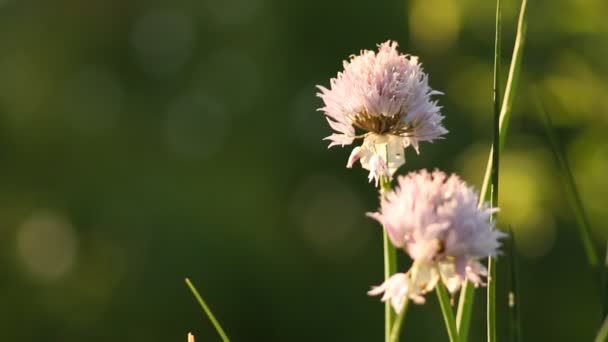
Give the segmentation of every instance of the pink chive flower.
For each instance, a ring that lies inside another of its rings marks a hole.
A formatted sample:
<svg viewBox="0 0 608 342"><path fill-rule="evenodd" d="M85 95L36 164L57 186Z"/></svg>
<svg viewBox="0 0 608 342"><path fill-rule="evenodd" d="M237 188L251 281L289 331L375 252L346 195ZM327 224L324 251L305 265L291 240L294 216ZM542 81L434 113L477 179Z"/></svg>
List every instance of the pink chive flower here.
<svg viewBox="0 0 608 342"><path fill-rule="evenodd" d="M378 295L384 292L383 301L390 300L395 310L399 312L408 297L417 303L424 303L424 294L433 289L438 281L442 281L450 293L454 294L467 279L477 286L485 285L482 278L487 276L487 270L477 259L497 255L500 244L498 240L506 235L495 228L495 222L490 220L490 216L499 209L489 207L487 203L478 208L478 194L456 175L449 176L438 170L431 173L423 169L398 178L398 186L382 198L380 211L367 214L384 226L393 245L404 250L414 261L408 273L397 273L380 285L369 291L369 295Z"/></svg>
<svg viewBox="0 0 608 342"><path fill-rule="evenodd" d="M318 85L321 92L317 94L323 101L325 106L319 109L326 115L328 123L335 132L324 139L332 141L328 147L350 145L358 138L363 138L363 144L353 150L348 160L347 167L351 167L356 161L360 160L362 167L370 171L369 178L378 182L379 177L384 176L390 178L399 167L405 163L404 149L410 145L419 153L419 142L436 140L448 132L442 125L443 118L436 101L431 101L431 96L443 93L431 89L428 84L428 75L424 73L417 57L400 54L397 50L397 42L388 41L379 45L379 52L364 50L358 55L343 63L344 70L330 80L330 89ZM358 136L355 130L361 130Z"/></svg>

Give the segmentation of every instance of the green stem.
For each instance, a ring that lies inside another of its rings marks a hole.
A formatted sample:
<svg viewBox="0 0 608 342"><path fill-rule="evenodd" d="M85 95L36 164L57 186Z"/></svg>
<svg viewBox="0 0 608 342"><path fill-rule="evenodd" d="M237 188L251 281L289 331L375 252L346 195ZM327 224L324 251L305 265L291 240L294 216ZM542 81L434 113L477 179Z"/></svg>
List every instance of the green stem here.
<svg viewBox="0 0 608 342"><path fill-rule="evenodd" d="M451 342L456 342L460 341L459 338L456 323L452 309L450 303L450 299L442 281L440 280L436 286L436 291L442 312L447 331Z"/></svg>
<svg viewBox="0 0 608 342"><path fill-rule="evenodd" d="M216 330L224 342L230 342L230 340L223 329L218 321L213 314L211 310L203 299L202 297L188 278L186 278L185 281L188 286L200 305L203 309L210 320L214 326Z"/></svg>
<svg viewBox="0 0 608 342"><path fill-rule="evenodd" d="M521 69L526 30L526 16L527 0L522 0L515 43L508 76L500 112L499 125L499 131L500 143L497 144L499 151L502 151L506 138L511 111L515 96L515 90ZM460 335L463 341L467 340L474 296L474 286L468 281L462 291L460 296L457 317L458 326ZM480 193L480 205L489 199L489 193L490 181L493 167L494 145L490 153Z"/></svg>
<svg viewBox="0 0 608 342"><path fill-rule="evenodd" d="M401 311L397 316L393 324L392 330L391 330L389 342L397 342L399 339L402 324L406 313L408 308L409 300L410 299L406 298L405 301L404 305Z"/></svg>
<svg viewBox="0 0 608 342"><path fill-rule="evenodd" d="M488 277L487 300L487 342L495 342L496 340L496 279L495 281L496 273L496 263L495 258L489 256L488 261Z"/></svg>
<svg viewBox="0 0 608 342"><path fill-rule="evenodd" d="M500 150L502 151L505 143L513 104L515 97L515 89L518 82L521 69L525 39L527 28L526 17L527 0L522 0L515 43L508 76L501 107L499 124L500 136ZM482 186L479 198L483 198L487 197L491 171L492 152L490 152Z"/></svg>
<svg viewBox="0 0 608 342"><path fill-rule="evenodd" d="M500 80L500 54L501 48L500 44L501 38L501 15L500 0L497 0L496 5L495 49L494 66L493 94L494 112L493 146L499 146L500 142ZM488 278L487 301L487 342L496 342L496 260L492 257L488 257ZM495 148L492 152L491 185L491 199L490 203L491 207L498 207L499 169L499 158L500 148ZM493 222L496 218L494 213L491 218Z"/></svg>
<svg viewBox="0 0 608 342"><path fill-rule="evenodd" d="M389 238L386 227L384 227L383 232L384 269L384 275L386 281L396 272L396 250ZM395 321L395 313L389 301L385 301L385 341L390 342L392 329ZM385 177L380 178L381 190L381 196L383 196L391 190L390 180Z"/></svg>
<svg viewBox="0 0 608 342"><path fill-rule="evenodd" d="M593 242L591 224L587 216L570 167L564 152L554 131L550 115L547 113L543 104L539 98L537 101L537 109L541 116L547 136L549 140L552 152L557 163L560 173L565 185L566 194L569 201L574 210L580 235L582 240L584 249L586 253L588 263L593 271L600 272L599 254Z"/></svg>
<svg viewBox="0 0 608 342"><path fill-rule="evenodd" d="M474 287L472 283L467 281L462 290L459 299L459 303L456 317L458 330L459 334L463 341L467 341L468 335L469 325L468 323L470 320L474 298Z"/></svg>

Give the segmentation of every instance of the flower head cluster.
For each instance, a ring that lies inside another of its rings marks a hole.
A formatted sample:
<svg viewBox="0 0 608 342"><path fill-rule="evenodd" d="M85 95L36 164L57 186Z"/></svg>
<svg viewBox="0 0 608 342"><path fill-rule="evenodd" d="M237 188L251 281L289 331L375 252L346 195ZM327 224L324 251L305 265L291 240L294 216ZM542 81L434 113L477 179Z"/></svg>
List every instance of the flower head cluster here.
<svg viewBox="0 0 608 342"><path fill-rule="evenodd" d="M404 149L411 145L419 153L419 142L435 140L448 132L442 125L443 117L437 102L431 100L431 95L442 94L429 88L428 75L423 72L417 57L400 54L397 50L397 42L388 41L379 45L379 52L364 50L357 56L351 56L350 61L344 61L344 71L338 73L337 77L330 80L330 89L319 86L320 91L317 95L322 98L325 106L321 109L327 117L328 123L335 132L326 139L331 141L329 147L336 145L351 145L356 138L364 138L363 144L352 151L347 164L349 168L359 159L364 168L370 170L369 179L377 181L382 176L391 177L404 162ZM356 129L364 132L357 136Z"/></svg>
<svg viewBox="0 0 608 342"><path fill-rule="evenodd" d="M408 297L418 303L424 302L424 294L433 289L438 281L442 281L451 294L456 292L467 278L476 285L484 285L482 278L487 275L486 268L476 260L489 256L495 256L500 245L498 240L506 235L495 229L490 216L499 209L489 207L486 203L478 208L478 196L475 190L455 175L448 176L440 171L430 172L423 170L419 172L413 172L398 178L398 187L382 198L380 212L367 214L384 226L392 243L397 247L403 249L414 261L412 268L406 273L395 274L381 285L368 292L373 295L384 293L383 300L390 300L395 310L399 311Z"/></svg>

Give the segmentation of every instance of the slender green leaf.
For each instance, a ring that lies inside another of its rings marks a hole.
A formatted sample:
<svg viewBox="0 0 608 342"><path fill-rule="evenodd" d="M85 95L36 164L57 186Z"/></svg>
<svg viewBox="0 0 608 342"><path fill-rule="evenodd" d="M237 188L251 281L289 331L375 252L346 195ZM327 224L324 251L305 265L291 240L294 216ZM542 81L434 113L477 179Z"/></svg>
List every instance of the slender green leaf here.
<svg viewBox="0 0 608 342"><path fill-rule="evenodd" d="M518 25L510 67L501 108L499 123L500 143L500 151L504 148L513 104L514 102L516 90L522 65L525 39L527 28L527 0L522 0L520 12L518 21ZM492 164L492 151L490 151L480 195L481 202L489 200L489 193L488 188L490 183Z"/></svg>
<svg viewBox="0 0 608 342"><path fill-rule="evenodd" d="M497 0L496 5L495 49L494 68L493 93L494 113L493 146L499 146L500 142L500 129L499 125L500 115L500 89L501 39L501 13L500 0ZM495 258L490 256L488 259L488 277L487 300L487 342L496 342L496 282L496 262ZM491 187L491 199L490 203L492 207L498 207L499 169L499 158L500 148L492 149ZM496 214L492 214L491 220L496 220Z"/></svg>
<svg viewBox="0 0 608 342"><path fill-rule="evenodd" d="M228 337L218 321L213 314L211 310L203 299L202 297L188 278L186 278L185 281L188 286L200 305L203 309L210 320L214 326L216 330L224 342L230 342Z"/></svg>
<svg viewBox="0 0 608 342"><path fill-rule="evenodd" d="M500 141L498 147L501 152L505 144L512 107L515 97L516 89L522 65L524 45L527 25L526 23L527 19L527 0L522 0L513 52L503 99L502 101L499 122L499 137ZM457 318L460 336L463 340L467 340L472 307L474 298L473 295L474 288L469 281L464 287L460 296ZM480 204L490 199L490 194L489 190L493 161L493 146L488 161L480 194Z"/></svg>
<svg viewBox="0 0 608 342"><path fill-rule="evenodd" d="M589 265L595 271L599 271L599 254L593 242L590 222L586 214L573 176L563 150L560 145L557 137L554 131L551 118L545 109L542 99L537 98L537 107L538 111L541 115L547 136L550 143L552 152L558 165L559 172L564 184L568 200L573 208L575 213L580 237L581 237Z"/></svg>
<svg viewBox="0 0 608 342"><path fill-rule="evenodd" d="M458 331L463 340L463 341L467 341L468 337L469 323L472 311L473 304L474 298L474 287L471 282L467 282L463 287L461 291L457 313L457 318L456 316Z"/></svg>
<svg viewBox="0 0 608 342"><path fill-rule="evenodd" d="M410 300L406 298L404 305L401 311L397 316L394 322L390 335L390 342L397 342L399 339L402 324L405 316L407 312L409 301Z"/></svg>
<svg viewBox="0 0 608 342"><path fill-rule="evenodd" d="M387 230L383 228L383 240L384 262L384 275L386 280L394 274L397 268L396 255L396 250L389 238ZM393 328L395 321L395 313L389 301L385 301L385 342L391 342L391 331ZM389 179L383 177L380 179L381 189L381 195L383 196L391 190L391 184Z"/></svg>
<svg viewBox="0 0 608 342"><path fill-rule="evenodd" d="M488 275L487 298L486 318L487 330L487 342L496 342L497 337L496 334L496 270L496 263L495 258L489 256L488 261Z"/></svg>
<svg viewBox="0 0 608 342"><path fill-rule="evenodd" d="M439 301L448 334L449 338L451 342L456 342L460 341L455 318L450 303L450 299L444 285L441 280L437 282L436 289L437 296Z"/></svg>
<svg viewBox="0 0 608 342"><path fill-rule="evenodd" d="M593 241L591 225L585 210L570 167L553 127L551 117L545 108L543 100L540 96L537 96L536 101L538 113L540 114L552 152L558 166L560 176L565 187L566 196L575 213L579 234L581 238L589 266L593 272L598 275L600 286L600 296L602 305L601 312L601 317L605 317L608 313L608 298L607 294L608 286L606 282L607 278L607 266L601 267L599 253ZM552 98L551 100L553 104L557 105L557 100Z"/></svg>

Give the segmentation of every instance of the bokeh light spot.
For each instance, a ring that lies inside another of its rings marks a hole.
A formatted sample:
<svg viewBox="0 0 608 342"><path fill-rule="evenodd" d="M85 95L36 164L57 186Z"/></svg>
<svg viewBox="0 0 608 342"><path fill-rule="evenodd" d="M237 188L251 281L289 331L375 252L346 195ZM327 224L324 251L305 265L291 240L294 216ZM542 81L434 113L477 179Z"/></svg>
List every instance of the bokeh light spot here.
<svg viewBox="0 0 608 342"><path fill-rule="evenodd" d="M460 3L456 0L415 0L411 2L410 19L410 28L412 39L415 45L427 50L438 51L448 49L457 41L461 26L460 17Z"/></svg>
<svg viewBox="0 0 608 342"><path fill-rule="evenodd" d="M83 68L69 78L64 85L63 104L64 112L69 125L78 132L85 135L91 135L98 134L112 127L123 108L124 96L124 91L122 86L117 77L111 72L101 67L91 66Z"/></svg>
<svg viewBox="0 0 608 342"><path fill-rule="evenodd" d="M167 11L153 10L138 18L131 34L131 43L135 57L144 71L152 76L162 78L174 75L181 70L186 63L192 56L196 41L194 20L188 15L178 11Z"/></svg>
<svg viewBox="0 0 608 342"><path fill-rule="evenodd" d="M44 281L51 281L56 280L64 276L72 269L77 257L78 238L70 222L64 217L52 211L44 211L34 213L23 222L19 228L17 234L17 254L25 269L25 271L35 278Z"/></svg>
<svg viewBox="0 0 608 342"><path fill-rule="evenodd" d="M24 52L15 52L0 57L0 105L3 110L3 116L11 119L15 123L20 124L45 114L41 109L47 100L50 93L50 82L48 71L41 68L34 57Z"/></svg>
<svg viewBox="0 0 608 342"><path fill-rule="evenodd" d="M316 92L314 85L307 85L296 94L289 105L288 114L289 112L289 136L299 143L312 149L317 149L323 146L327 146L327 143L321 141L322 138L331 134L330 130L325 120L325 116L315 110L321 106L321 101L314 95Z"/></svg>
<svg viewBox="0 0 608 342"><path fill-rule="evenodd" d="M207 60L201 64L196 72L195 79L196 86L206 90L210 95L219 100L229 109L231 113L245 115L250 110L263 87L263 82L260 78L259 67L255 60L244 51L238 50L221 50L209 55Z"/></svg>
<svg viewBox="0 0 608 342"><path fill-rule="evenodd" d="M605 94L608 93L608 87L605 81L593 69L585 60L584 56L578 54L570 51L564 51L555 59L556 61L552 68L552 72L548 73L542 84L546 90L559 100L564 110L551 112L556 125L575 125L579 123L582 118L600 121L608 123L606 112L608 109L608 105L605 99Z"/></svg>
<svg viewBox="0 0 608 342"><path fill-rule="evenodd" d="M500 170L498 226L503 229L512 228L518 244L518 249L522 255L532 258L541 257L547 254L554 245L556 232L555 223L550 212L544 209L548 206L547 198L557 198L551 175L551 171L547 168L553 165L549 152L545 150L519 149L515 146L511 146L501 154ZM487 161L489 150L487 146L475 145L464 152L460 158L461 169L464 179L478 180L480 185L483 178L483 172ZM526 137L511 137L524 142ZM538 146L538 141L532 144Z"/></svg>
<svg viewBox="0 0 608 342"><path fill-rule="evenodd" d="M166 132L166 137L168 145L173 152L181 156L188 157L206 157L211 155L220 149L224 142L227 131L227 126L228 118L223 106L213 99L200 91L195 91L179 98L171 105L167 113Z"/></svg>
<svg viewBox="0 0 608 342"><path fill-rule="evenodd" d="M317 255L336 260L349 258L357 255L370 240L373 229L361 224L365 222L364 210L361 203L357 196L348 185L332 177L321 175L316 175L308 178L301 182L296 188L290 203L290 218L293 224L298 230L302 238Z"/></svg>
<svg viewBox="0 0 608 342"><path fill-rule="evenodd" d="M535 212L530 214L525 217L526 220L524 225L517 226L513 226L515 240L518 252L525 257L530 258L537 258L548 254L555 243L557 233L555 226L555 222L550 213L546 212L542 208L538 208Z"/></svg>
<svg viewBox="0 0 608 342"><path fill-rule="evenodd" d="M219 28L244 26L250 24L260 13L264 4L261 0L229 0L219 1L205 0L203 2L205 17L206 20Z"/></svg>
<svg viewBox="0 0 608 342"><path fill-rule="evenodd" d="M608 227L602 223L608 221L608 213L606 210L606 195L607 191L606 180L606 176L608 173L608 143L605 137L605 128L599 126L587 130L576 139L568 148L568 161L572 168L573 174L576 182L579 187L579 193L591 222L592 229L597 235L599 243L605 242L608 237ZM583 154L579 151L587 151ZM568 215L572 215L569 211Z"/></svg>

